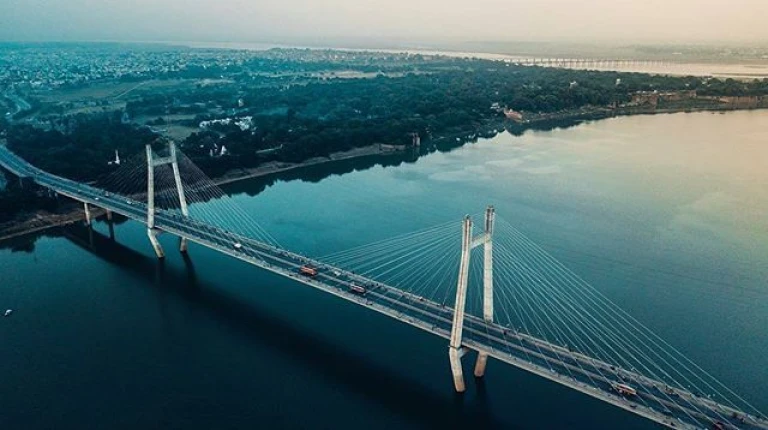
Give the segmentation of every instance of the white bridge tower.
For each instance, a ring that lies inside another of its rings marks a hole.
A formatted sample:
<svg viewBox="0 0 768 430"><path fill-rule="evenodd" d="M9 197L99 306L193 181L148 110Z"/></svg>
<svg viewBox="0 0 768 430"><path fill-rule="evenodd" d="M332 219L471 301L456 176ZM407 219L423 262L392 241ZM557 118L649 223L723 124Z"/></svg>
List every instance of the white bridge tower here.
<svg viewBox="0 0 768 430"><path fill-rule="evenodd" d="M171 164L182 213L185 217L189 216L188 208L178 165L177 149L175 143L171 141L168 145L170 154L166 157L155 158L150 145L146 145L146 149L148 172L148 177L147 184L148 188L147 197L147 206L148 212L147 216L148 236L158 258L164 258L164 252L157 238L160 230L155 227L155 198L154 171L155 167ZM181 252L187 252L187 242L186 238L181 238L180 248Z"/></svg>
<svg viewBox="0 0 768 430"><path fill-rule="evenodd" d="M464 380L461 359L468 350L462 346L462 338L469 273L470 257L472 249L481 245L484 247L483 274L483 317L485 321L493 322L493 248L492 238L494 226L495 212L494 207L490 206L486 209L484 232L476 237L473 237L473 223L469 216L465 217L463 224L462 247L457 288L449 350L449 358L454 381L454 385L457 392L464 392L466 388ZM485 353L479 352L475 366L474 374L477 378L484 376L488 357Z"/></svg>

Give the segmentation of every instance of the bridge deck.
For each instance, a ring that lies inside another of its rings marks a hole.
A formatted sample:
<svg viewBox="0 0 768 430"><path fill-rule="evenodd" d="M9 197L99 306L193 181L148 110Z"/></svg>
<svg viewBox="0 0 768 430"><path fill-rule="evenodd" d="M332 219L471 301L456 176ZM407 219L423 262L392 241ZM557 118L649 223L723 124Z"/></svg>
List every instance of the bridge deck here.
<svg viewBox="0 0 768 430"><path fill-rule="evenodd" d="M473 315L466 315L463 346L472 350L483 352L501 361L576 390L666 426L677 428L698 428L693 419L710 423L721 422L729 428L768 429L768 422L683 390L670 391L665 384L624 369L618 369L604 362L493 323L489 323ZM183 238L380 313L446 339L450 338L453 309L350 272L228 231L168 212L157 211L156 228ZM30 165L0 145L0 164L15 174L32 178L38 184L77 200L104 208L145 224L147 211L145 204L44 172ZM637 397L622 397L611 388L617 382L630 382L637 390ZM320 269L316 277L299 275L298 269L307 263ZM365 286L367 292L362 295L351 291L352 284Z"/></svg>

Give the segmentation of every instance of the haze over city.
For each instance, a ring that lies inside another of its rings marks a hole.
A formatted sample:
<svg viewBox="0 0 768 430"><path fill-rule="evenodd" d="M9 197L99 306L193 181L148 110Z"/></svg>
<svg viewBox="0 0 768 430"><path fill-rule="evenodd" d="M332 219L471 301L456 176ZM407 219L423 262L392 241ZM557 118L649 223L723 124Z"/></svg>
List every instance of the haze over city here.
<svg viewBox="0 0 768 430"><path fill-rule="evenodd" d="M242 0L138 0L132 1L72 0L68 1L36 0L5 0L0 5L0 41L73 41L77 40L258 42L308 44L339 43L444 43L474 41L533 41L683 43L754 43L768 41L768 27L763 24L768 12L768 2L761 0L735 0L728 2L713 2L694 0L585 0L577 3L571 0L543 0L539 1L505 0L446 1L442 0L261 0L257 2Z"/></svg>

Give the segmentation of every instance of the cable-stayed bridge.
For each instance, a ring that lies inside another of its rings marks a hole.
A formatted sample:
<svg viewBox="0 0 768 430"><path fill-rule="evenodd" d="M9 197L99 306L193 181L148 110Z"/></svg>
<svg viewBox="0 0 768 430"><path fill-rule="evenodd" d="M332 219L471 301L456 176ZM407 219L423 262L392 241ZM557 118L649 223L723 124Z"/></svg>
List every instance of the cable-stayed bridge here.
<svg viewBox="0 0 768 430"><path fill-rule="evenodd" d="M159 258L165 255L156 235L164 233L181 237L180 249L185 252L190 241L362 306L446 339L455 390L466 390L462 356L475 351L474 377L484 377L489 357L507 363L672 428L768 429L768 422L760 411L680 353L547 253L489 207L481 214L340 252L312 258L285 249L171 143L165 155L158 157L149 145L144 155L127 160L113 173L90 185L57 176L38 169L0 145L0 164L12 173L83 203L89 223L91 206L105 208L110 219L113 212L147 225L148 237ZM475 220L481 226L475 234Z"/></svg>
<svg viewBox="0 0 768 430"><path fill-rule="evenodd" d="M559 57L555 58L547 57L520 57L516 58L505 59L507 63L525 66L533 66L593 70L609 70L625 68L640 68L658 66L666 66L672 64L666 61L656 60L620 59L612 59L606 58L602 59L594 58L571 58Z"/></svg>

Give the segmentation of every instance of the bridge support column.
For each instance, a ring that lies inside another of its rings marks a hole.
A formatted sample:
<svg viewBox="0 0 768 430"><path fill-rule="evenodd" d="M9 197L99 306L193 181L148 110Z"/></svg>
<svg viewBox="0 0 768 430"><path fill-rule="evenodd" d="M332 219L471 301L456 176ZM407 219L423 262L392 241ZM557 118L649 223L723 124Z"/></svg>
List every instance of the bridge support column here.
<svg viewBox="0 0 768 430"><path fill-rule="evenodd" d="M154 229L155 211L154 180L154 169L155 163L154 163L152 150L150 145L145 145L148 167L148 171L147 184L148 188L147 199L147 225L149 230Z"/></svg>
<svg viewBox="0 0 768 430"><path fill-rule="evenodd" d="M148 237L159 260L165 257L163 249L157 238L159 234L159 230L150 227L147 231Z"/></svg>
<svg viewBox="0 0 768 430"><path fill-rule="evenodd" d="M461 393L465 392L466 388L463 375L462 358L465 352L463 349L459 348L449 347L449 356L453 378L454 385L456 392Z"/></svg>
<svg viewBox="0 0 768 430"><path fill-rule="evenodd" d="M84 210L86 222L87 223L85 224L90 226L92 222L91 212L90 211L90 207L88 203L84 203Z"/></svg>
<svg viewBox="0 0 768 430"><path fill-rule="evenodd" d="M148 187L147 194L147 217L148 235L155 251L159 258L163 258L164 254L156 237L158 233L155 227L155 216L156 210L155 205L154 168L163 165L171 164L180 204L182 214L187 218L189 215L188 207L180 174L177 150L174 142L169 142L169 156L155 159L150 145L146 145L146 153L148 169L148 174L147 183ZM188 247L187 238L180 238L180 252L186 252Z"/></svg>
<svg viewBox="0 0 768 430"><path fill-rule="evenodd" d="M472 247L472 220L468 215L463 222L462 248L453 321L449 349L449 356L454 382L455 390L460 393L465 391L466 387L464 381L461 359L463 355L462 344L463 325L464 321L467 288L469 273L470 254Z"/></svg>
<svg viewBox="0 0 768 430"><path fill-rule="evenodd" d="M113 217L112 211L110 210L106 210L106 217L108 221L112 221Z"/></svg>
<svg viewBox="0 0 768 430"><path fill-rule="evenodd" d="M493 278L493 243L492 239L495 216L495 209L490 205L486 210L485 217L484 239L483 244L484 248L483 295L483 319L489 323L493 322L494 311ZM487 353L479 352L474 371L474 375L479 378L484 376L488 357Z"/></svg>
<svg viewBox="0 0 768 430"><path fill-rule="evenodd" d="M148 176L147 185L148 183L147 206L148 210L147 225L148 226L147 233L150 242L158 258L163 260L164 256L164 252L161 245L157 239L158 231L155 227L155 207L154 184L154 171L155 163L153 159L152 149L150 145L146 145L146 150L148 166Z"/></svg>
<svg viewBox="0 0 768 430"><path fill-rule="evenodd" d="M175 143L171 142L170 141L169 146L171 162L181 210L183 216L188 217L189 215L188 207L182 182L181 180L176 147ZM187 252L188 246L187 239L182 237L180 240L180 250L182 253Z"/></svg>

